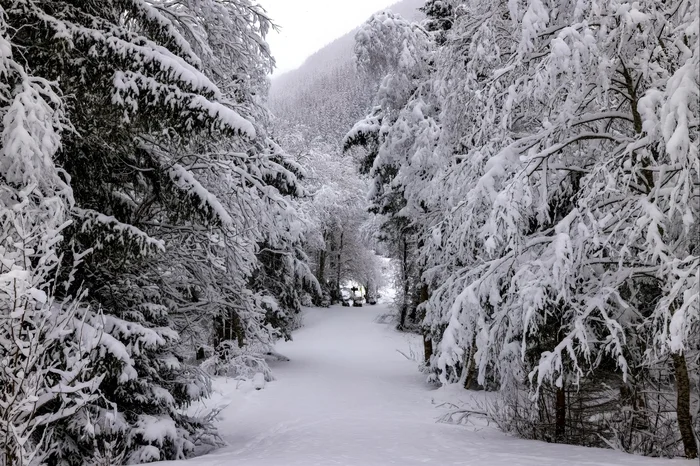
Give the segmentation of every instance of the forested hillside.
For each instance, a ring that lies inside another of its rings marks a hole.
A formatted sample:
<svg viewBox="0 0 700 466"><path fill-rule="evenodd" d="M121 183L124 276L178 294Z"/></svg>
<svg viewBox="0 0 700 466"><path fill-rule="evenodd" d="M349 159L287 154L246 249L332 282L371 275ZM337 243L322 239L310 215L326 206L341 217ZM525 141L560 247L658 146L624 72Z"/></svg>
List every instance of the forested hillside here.
<svg viewBox="0 0 700 466"><path fill-rule="evenodd" d="M305 125L312 137L320 137L335 145L339 144L348 129L371 105L374 92L360 77L357 72L354 53L356 28L322 48L310 57L298 68L273 79L269 99L269 107L274 116L284 124ZM387 9L411 20L419 20L424 16L419 9L423 4L423 0L402 0Z"/></svg>

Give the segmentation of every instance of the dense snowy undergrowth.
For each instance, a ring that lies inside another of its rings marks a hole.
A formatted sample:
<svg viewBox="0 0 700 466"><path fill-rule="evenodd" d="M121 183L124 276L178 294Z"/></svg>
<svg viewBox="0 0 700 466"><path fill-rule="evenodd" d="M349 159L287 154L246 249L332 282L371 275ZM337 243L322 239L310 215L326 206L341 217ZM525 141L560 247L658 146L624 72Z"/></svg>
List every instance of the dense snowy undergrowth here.
<svg viewBox="0 0 700 466"><path fill-rule="evenodd" d="M376 316L388 312L387 305L357 307L309 308L305 310L304 327L294 333L294 341L278 343L276 349L291 360L271 362L276 380L257 391L253 382L238 382L232 379L219 378L214 381L214 396L193 409L206 410L222 407L218 426L226 446L207 455L182 462L171 462L166 464L185 466L278 466L493 465L497 466L612 465L669 466L692 465L693 461L646 458L609 450L562 445L517 439L504 434L494 425L478 414L472 414L459 425L440 422L456 410L482 411L488 402L490 394L463 390L457 385L448 385L436 390L425 382L425 376L416 371L416 363L404 357L418 350L420 342L416 336L397 332L389 325L375 323Z"/></svg>

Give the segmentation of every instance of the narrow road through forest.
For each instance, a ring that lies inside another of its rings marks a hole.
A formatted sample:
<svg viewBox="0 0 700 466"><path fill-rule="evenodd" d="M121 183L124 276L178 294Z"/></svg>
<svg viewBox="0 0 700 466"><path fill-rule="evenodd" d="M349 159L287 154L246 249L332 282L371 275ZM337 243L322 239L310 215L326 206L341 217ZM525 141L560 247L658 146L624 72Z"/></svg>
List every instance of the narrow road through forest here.
<svg viewBox="0 0 700 466"><path fill-rule="evenodd" d="M445 410L436 407L436 401L444 394L425 383L425 375L418 372L416 365L396 350L409 354L410 348L419 350L418 338L396 332L390 325L375 323L375 317L388 311L385 305L357 308L333 307L326 309L307 309L303 328L294 333L294 341L278 343L277 350L291 361L274 363L275 380L259 391L239 387L232 381L218 380L215 385L219 398L229 402L220 422L221 433L228 446L205 456L182 462L168 463L184 466L382 466L389 465L558 466L657 465L670 466L695 464L691 461L644 458L607 450L568 446L516 439L505 435L492 426L458 426L435 422Z"/></svg>

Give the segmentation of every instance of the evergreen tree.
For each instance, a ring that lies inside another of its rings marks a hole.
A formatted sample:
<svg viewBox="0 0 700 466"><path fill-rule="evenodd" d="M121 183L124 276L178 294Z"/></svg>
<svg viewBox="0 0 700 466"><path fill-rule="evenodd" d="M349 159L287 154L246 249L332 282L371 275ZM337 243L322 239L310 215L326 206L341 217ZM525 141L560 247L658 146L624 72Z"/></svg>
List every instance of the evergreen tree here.
<svg viewBox="0 0 700 466"><path fill-rule="evenodd" d="M81 356L89 363L77 373L86 381L84 401L71 414L51 422L51 432L62 439L41 452L50 464L139 463L190 456L208 421L184 415L184 407L208 393L208 376L187 363L200 346L231 338L240 346L258 343L268 346L287 331L298 309L295 286L309 275L298 254L299 228L287 195L303 193L291 164L265 134L266 115L262 105L267 75L273 63L263 38L271 23L261 9L247 1L192 0L175 4L138 0L73 2L2 2L5 48L6 102L33 103L26 110L42 127L13 110L12 104L5 106L3 150L11 156L2 185L30 196L35 184L27 173L54 173L49 189L41 186L42 194L56 200L49 210L73 218L69 226L48 224L60 254L81 264L58 274L52 289L61 291L55 299L67 301L84 287L90 308L79 311L85 326L101 334L97 343ZM274 276L261 245L290 260ZM88 380L99 380L99 397L92 397ZM260 274L277 281L281 286L266 285ZM21 132L28 150L13 142ZM45 292L51 283L44 273L46 283L33 286ZM229 332L216 334L215 320ZM66 364L76 357L66 352Z"/></svg>

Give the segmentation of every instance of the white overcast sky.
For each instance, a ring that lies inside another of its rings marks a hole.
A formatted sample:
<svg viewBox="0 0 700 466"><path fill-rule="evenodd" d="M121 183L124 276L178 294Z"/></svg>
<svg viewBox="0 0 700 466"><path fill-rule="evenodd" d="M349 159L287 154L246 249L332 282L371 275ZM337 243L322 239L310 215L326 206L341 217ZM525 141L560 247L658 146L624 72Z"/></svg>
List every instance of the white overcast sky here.
<svg viewBox="0 0 700 466"><path fill-rule="evenodd" d="M309 56L327 44L358 26L367 19L371 14L397 2L399 0L257 0L265 8L272 19L281 29L279 33L271 32L267 39L277 63L276 75L297 68Z"/></svg>

